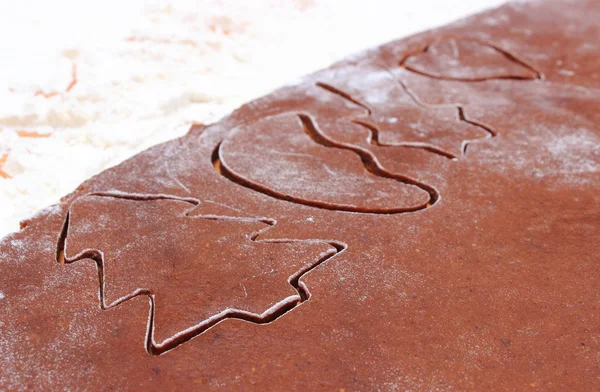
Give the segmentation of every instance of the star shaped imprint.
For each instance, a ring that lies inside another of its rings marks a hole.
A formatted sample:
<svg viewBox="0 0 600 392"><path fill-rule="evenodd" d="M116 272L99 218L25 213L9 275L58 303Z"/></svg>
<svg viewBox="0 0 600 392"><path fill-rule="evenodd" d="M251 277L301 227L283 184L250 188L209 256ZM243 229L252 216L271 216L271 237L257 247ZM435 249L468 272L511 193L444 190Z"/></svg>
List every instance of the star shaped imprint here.
<svg viewBox="0 0 600 392"><path fill-rule="evenodd" d="M371 150L377 155L377 148L400 147L418 148L450 158L460 158L465 150L465 144L471 141L489 137L489 131L480 125L466 119L461 108L451 105L425 105L415 95L410 93L404 84L391 70L379 65L361 66L347 69L342 77L336 72L323 76L317 86L354 105L356 111L350 114L345 113L344 118L332 120L332 116L315 114L320 127L327 136L342 143L365 146L372 145ZM365 137L365 127L369 135Z"/></svg>

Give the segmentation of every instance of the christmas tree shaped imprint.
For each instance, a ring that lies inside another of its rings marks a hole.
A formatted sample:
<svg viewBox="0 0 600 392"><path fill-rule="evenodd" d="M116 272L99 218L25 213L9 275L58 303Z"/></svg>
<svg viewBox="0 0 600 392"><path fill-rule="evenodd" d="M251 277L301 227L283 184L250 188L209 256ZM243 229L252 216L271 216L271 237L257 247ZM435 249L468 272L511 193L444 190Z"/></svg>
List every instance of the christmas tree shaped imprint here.
<svg viewBox="0 0 600 392"><path fill-rule="evenodd" d="M71 205L58 246L57 255L59 262L70 263L85 259L92 259L98 264L101 306L108 309L137 296L146 295L151 299L150 319L146 345L149 353L160 354L182 344L223 320L233 318L259 323L271 322L309 298L310 294L301 279L307 273L345 249L345 245L336 241L281 239L260 240L260 235L275 224L275 220L264 218L247 218L212 215L194 215L194 209L201 203L197 200L161 195L95 194L80 197Z"/></svg>

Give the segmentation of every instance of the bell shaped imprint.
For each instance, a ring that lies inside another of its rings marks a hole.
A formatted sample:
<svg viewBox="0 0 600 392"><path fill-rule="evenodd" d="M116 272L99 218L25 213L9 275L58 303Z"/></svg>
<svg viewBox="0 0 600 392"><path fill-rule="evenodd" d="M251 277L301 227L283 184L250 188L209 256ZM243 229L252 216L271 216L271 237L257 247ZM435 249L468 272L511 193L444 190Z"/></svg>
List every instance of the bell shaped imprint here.
<svg viewBox="0 0 600 392"><path fill-rule="evenodd" d="M58 261L68 264L86 259L93 259L98 265L101 307L106 310L138 296L149 296L151 303L146 348L150 354L161 354L193 338L219 322L229 318L236 318L260 324L273 321L309 298L310 294L301 279L307 273L345 249L345 244L334 241L285 239L261 239L260 235L277 223L273 219L211 215L194 215L193 210L200 204L198 200L165 195L143 195L117 193L85 195L75 200L70 208L57 250Z"/></svg>
<svg viewBox="0 0 600 392"><path fill-rule="evenodd" d="M490 44L467 38L443 38L429 44L420 52L408 56L401 60L400 65L411 71L434 78L469 82L493 79L541 79L541 74L525 61L509 51Z"/></svg>
<svg viewBox="0 0 600 392"><path fill-rule="evenodd" d="M437 192L431 187L407 177L386 171L369 150L356 146L341 143L328 137L310 115L299 113L283 113L231 131L218 147L213 156L214 163L223 175L239 184L276 198L310 206L332 210L389 214L415 211L425 208L438 200Z"/></svg>

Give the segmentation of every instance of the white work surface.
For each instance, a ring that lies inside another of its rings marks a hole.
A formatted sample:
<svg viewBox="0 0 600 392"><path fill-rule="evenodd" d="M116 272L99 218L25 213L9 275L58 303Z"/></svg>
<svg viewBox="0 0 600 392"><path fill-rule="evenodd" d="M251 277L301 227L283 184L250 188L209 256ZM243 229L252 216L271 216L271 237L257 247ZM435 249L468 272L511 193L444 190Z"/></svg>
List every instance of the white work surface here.
<svg viewBox="0 0 600 392"><path fill-rule="evenodd" d="M0 7L0 49L3 57L0 66L0 237L18 229L18 222L41 208L56 202L85 179L155 144L183 135L194 122L213 123L243 103L359 50L437 26L499 4L503 0L463 0L459 1L427 0L404 1L400 0L280 0L128 1L4 0Z"/></svg>

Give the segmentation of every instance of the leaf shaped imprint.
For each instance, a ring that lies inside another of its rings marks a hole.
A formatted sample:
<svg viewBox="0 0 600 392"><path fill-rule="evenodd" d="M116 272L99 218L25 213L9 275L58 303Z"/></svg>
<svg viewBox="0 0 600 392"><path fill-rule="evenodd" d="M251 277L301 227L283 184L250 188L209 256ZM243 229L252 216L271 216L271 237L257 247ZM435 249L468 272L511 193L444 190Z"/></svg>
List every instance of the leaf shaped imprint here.
<svg viewBox="0 0 600 392"><path fill-rule="evenodd" d="M409 55L400 61L400 65L411 71L434 78L440 79L472 82L493 79L540 79L542 75L524 60L507 50L491 44L468 38L462 38L444 37L429 44L421 51Z"/></svg>
<svg viewBox="0 0 600 392"><path fill-rule="evenodd" d="M58 262L71 263L85 259L93 259L98 265L101 307L108 309L142 294L150 298L151 305L146 342L146 350L153 355L161 354L191 339L225 319L236 318L259 324L273 321L309 298L310 293L301 279L304 275L344 250L347 245L334 241L282 239L261 240L259 235L276 224L274 220L266 218L246 218L212 215L194 215L194 210L201 202L197 200L165 195L145 195L108 193L83 196L75 200L70 208L57 249Z"/></svg>

